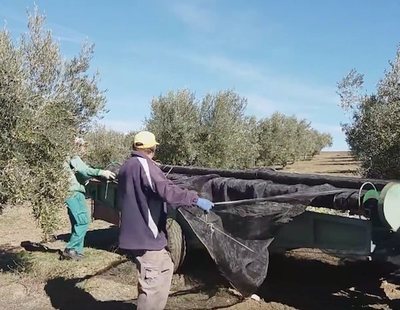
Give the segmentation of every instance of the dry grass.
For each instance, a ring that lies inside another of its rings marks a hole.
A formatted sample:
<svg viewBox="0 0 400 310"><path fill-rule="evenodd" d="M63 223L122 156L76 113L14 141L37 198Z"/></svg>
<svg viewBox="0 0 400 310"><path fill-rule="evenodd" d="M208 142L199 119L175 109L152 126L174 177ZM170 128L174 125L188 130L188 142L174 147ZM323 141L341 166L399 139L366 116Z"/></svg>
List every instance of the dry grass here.
<svg viewBox="0 0 400 310"><path fill-rule="evenodd" d="M85 252L85 259L79 262L59 260L59 252L65 248L65 241L59 240L49 243L42 243L46 250L27 251L21 246L21 242L41 243L42 235L29 209L25 207L6 207L0 217L0 289L0 309L54 309L48 296L45 292L46 285L53 279L84 279L92 276L103 269L124 259L125 258L109 250L86 247ZM60 210L60 227L56 235L65 235L70 229L65 210ZM91 231L101 230L110 226L106 222L96 221L91 224Z"/></svg>
<svg viewBox="0 0 400 310"><path fill-rule="evenodd" d="M48 281L46 280L59 277L63 277L67 279L76 278L83 278L88 275L92 275L105 268L105 267L124 259L119 255L108 251L89 248L87 248L85 252L85 258L81 261L63 261L59 259L59 255L55 253L50 254L41 252L35 252L31 254L30 265L28 272L33 275L33 277L41 281Z"/></svg>

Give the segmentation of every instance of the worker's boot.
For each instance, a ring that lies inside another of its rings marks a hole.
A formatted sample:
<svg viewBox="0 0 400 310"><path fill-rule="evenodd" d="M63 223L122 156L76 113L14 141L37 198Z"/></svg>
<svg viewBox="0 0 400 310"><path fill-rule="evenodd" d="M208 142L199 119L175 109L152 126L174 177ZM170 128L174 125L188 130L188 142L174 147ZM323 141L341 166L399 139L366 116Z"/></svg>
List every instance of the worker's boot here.
<svg viewBox="0 0 400 310"><path fill-rule="evenodd" d="M79 253L75 250L74 249L70 249L66 248L62 253L60 257L61 260L74 260L78 261L82 259L84 257L83 254Z"/></svg>

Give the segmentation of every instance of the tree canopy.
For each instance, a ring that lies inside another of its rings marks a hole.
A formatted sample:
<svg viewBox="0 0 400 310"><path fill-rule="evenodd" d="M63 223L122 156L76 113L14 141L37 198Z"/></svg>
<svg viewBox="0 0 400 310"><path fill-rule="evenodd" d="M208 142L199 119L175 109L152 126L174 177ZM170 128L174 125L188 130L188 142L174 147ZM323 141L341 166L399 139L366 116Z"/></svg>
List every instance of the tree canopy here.
<svg viewBox="0 0 400 310"><path fill-rule="evenodd" d="M223 168L251 168L259 166L286 165L297 160L304 160L318 154L323 148L332 145L332 137L328 134L319 132L312 128L309 122L279 113L275 113L270 117L258 120L245 114L247 103L247 99L231 90L222 91L205 95L203 99L196 99L194 94L187 89L174 92L170 92L164 96L160 96L152 101L150 117L146 121L146 128L155 133L161 144L157 156L163 163L182 165L193 165Z"/></svg>
<svg viewBox="0 0 400 310"><path fill-rule="evenodd" d="M364 83L364 76L353 69L338 84L338 93L341 99L341 106L350 116L349 122L342 125L347 141L354 156L361 161L362 169L364 175L369 177L394 178L400 177L400 160L398 155L400 150L400 46L397 50L394 61L389 62L389 68L385 71L384 75L378 83L377 87L374 93L368 94L364 93L363 87Z"/></svg>
<svg viewBox="0 0 400 310"><path fill-rule="evenodd" d="M62 54L58 43L54 40L50 31L45 29L45 17L35 9L28 17L28 32L14 42L9 32L5 29L0 31L0 143L0 203L27 203L33 206L34 213L46 235L53 231L57 223L55 208L63 205L68 185L63 163L72 152L74 137L78 134L87 129L92 119L104 111L106 99L103 92L97 87L98 75L90 75L88 71L93 51L93 45L84 43L79 54L68 60Z"/></svg>

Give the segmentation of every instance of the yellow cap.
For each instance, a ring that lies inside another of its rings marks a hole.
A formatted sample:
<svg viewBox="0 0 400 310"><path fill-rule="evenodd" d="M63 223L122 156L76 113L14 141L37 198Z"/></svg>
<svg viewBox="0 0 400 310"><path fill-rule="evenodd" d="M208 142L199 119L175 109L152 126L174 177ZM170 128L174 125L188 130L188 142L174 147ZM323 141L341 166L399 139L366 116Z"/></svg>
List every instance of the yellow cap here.
<svg viewBox="0 0 400 310"><path fill-rule="evenodd" d="M134 139L133 144L135 148L144 149L151 148L157 145L159 145L160 144L156 141L155 136L153 133L146 131L141 131L134 136Z"/></svg>

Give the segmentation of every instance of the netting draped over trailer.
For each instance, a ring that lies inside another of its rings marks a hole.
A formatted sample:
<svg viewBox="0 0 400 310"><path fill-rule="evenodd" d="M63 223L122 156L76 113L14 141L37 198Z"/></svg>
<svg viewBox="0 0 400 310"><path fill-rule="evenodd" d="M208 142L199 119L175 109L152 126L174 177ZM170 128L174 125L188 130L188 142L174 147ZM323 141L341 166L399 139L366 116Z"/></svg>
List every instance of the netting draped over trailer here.
<svg viewBox="0 0 400 310"><path fill-rule="evenodd" d="M365 179L357 177L341 176L314 174L306 174L278 171L269 168L265 169L231 170L196 167L161 165L160 168L168 174L173 173L184 175L198 176L205 175L216 175L227 178L233 178L245 180L254 180L259 179L268 180L275 183L291 185L302 184L310 186L329 184L337 188L359 189L365 182L372 182L379 191L389 182L381 179Z"/></svg>
<svg viewBox="0 0 400 310"><path fill-rule="evenodd" d="M302 183L287 182L286 184L276 182L280 179L275 176L275 180L257 179L252 179L245 175L243 179L232 177L223 177L213 171L208 175L203 169L197 176L193 169L193 174L168 174L168 178L181 187L197 191L201 197L207 198L215 202L226 202L247 199L254 200L228 204L216 205L210 213L206 215L199 209L194 207L178 209L181 214L194 233L204 245L222 273L239 292L246 296L254 293L266 278L269 261L268 247L273 240L280 228L305 211L307 205L312 205L330 207L341 209L348 209L350 200L353 205L357 204L357 192L356 187L340 188L328 183L317 182L315 178L310 183L306 180ZM116 173L119 167L107 167ZM267 173L274 174L272 170Z"/></svg>
<svg viewBox="0 0 400 310"><path fill-rule="evenodd" d="M317 206L322 206L335 209L346 210L358 208L358 189L338 188L328 184L315 185L313 186L302 184L289 185L285 184L275 183L269 180L257 179L251 180L222 177L214 174L210 175L190 176L179 174L171 174L167 177L181 187L197 191L199 195L215 202L230 201L258 198L270 198L274 201L303 204Z"/></svg>
<svg viewBox="0 0 400 310"><path fill-rule="evenodd" d="M354 190L338 189L328 184L313 186L309 186L301 184L293 185L276 184L270 181L262 180L244 180L232 178L224 178L214 175L189 176L173 174L168 176L175 183L184 188L195 190L202 196L217 202L239 201L215 206L210 214L206 215L200 210L193 208L180 208L179 210L193 231L206 248L222 273L235 288L245 296L254 293L266 278L269 261L268 248L281 226L288 223L295 217L303 213L308 205L312 204L314 200L334 201L334 197L343 194L347 196L355 192Z"/></svg>
<svg viewBox="0 0 400 310"><path fill-rule="evenodd" d="M234 206L219 206L214 208L212 212L206 215L200 210L196 208L180 208L179 210L198 238L204 245L226 279L240 292L245 296L250 295L256 291L266 278L269 261L269 255L268 248L279 226L289 221L294 217L304 212L305 207L267 201L263 202Z"/></svg>

